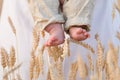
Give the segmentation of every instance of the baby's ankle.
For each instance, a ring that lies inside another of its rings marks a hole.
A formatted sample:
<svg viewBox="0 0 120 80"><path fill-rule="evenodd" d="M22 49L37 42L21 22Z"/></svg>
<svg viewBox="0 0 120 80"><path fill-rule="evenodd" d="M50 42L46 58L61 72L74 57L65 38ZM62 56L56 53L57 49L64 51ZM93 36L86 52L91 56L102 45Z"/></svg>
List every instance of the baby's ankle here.
<svg viewBox="0 0 120 80"><path fill-rule="evenodd" d="M54 32L55 31L59 31L57 30L62 29L62 24L58 23L51 23L53 24L49 24L45 29L45 31L49 33L50 34Z"/></svg>

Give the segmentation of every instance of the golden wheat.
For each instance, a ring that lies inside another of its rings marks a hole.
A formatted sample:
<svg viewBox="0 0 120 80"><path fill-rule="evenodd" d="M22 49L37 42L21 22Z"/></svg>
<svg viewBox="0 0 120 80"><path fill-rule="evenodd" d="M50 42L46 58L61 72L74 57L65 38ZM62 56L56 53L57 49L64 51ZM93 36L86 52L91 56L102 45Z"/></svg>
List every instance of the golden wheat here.
<svg viewBox="0 0 120 80"><path fill-rule="evenodd" d="M77 61L75 62L70 65L69 73L68 80L76 80L77 70L78 72L78 66Z"/></svg>
<svg viewBox="0 0 120 80"><path fill-rule="evenodd" d="M64 80L64 77L62 68L62 64L61 60L55 61L53 59L52 64L51 62L49 66L50 70L51 80Z"/></svg>
<svg viewBox="0 0 120 80"><path fill-rule="evenodd" d="M65 75L67 75L63 73L63 61L66 57L65 56L73 57L70 54L70 47L69 43L71 42L76 43L86 48L86 50L90 50L93 53L95 53L94 49L89 45L83 42L79 42L71 39L66 39L64 44L57 46L53 46L45 48L44 44L43 46L42 44L40 49L39 46L39 42L42 36L44 37L46 35L42 32L38 33L34 27L33 34L33 42L31 54L30 61L30 67L29 76L30 80L39 80L39 75L41 78L41 74L42 72L42 76L47 76L46 80L65 80L64 74ZM119 48L114 47L114 45L110 42L109 41L108 47L109 47L106 53L105 53L98 35L97 33L95 36L95 38L97 42L97 49L96 53L98 54L88 54L87 56L88 60L88 65L89 69L88 70L87 65L82 59L80 55L77 60L76 62L70 64L70 68L68 76L68 80L76 80L76 76L78 73L76 72L79 72L79 76L82 80L86 80L86 77L89 77L89 80L119 80L120 70L120 68L118 64L118 58ZM4 80L11 80L11 78L10 78L12 73L16 71L21 65L21 64L15 67L15 60L20 56L15 55L15 51L14 47L11 47L10 54L10 56L8 56L8 55L4 48L1 48L1 62L2 67L6 69L7 72L4 72L3 79ZM44 65L43 54L46 49L48 52L48 73L47 75L43 74L45 69L44 70ZM12 79L22 80L20 74L16 73L14 77L12 77ZM92 57L94 55L96 57L93 62ZM12 67L12 68L7 69L7 65ZM117 35L120 35L120 34L117 33ZM93 63L97 62L96 63L96 64ZM9 65L8 64L9 62Z"/></svg>
<svg viewBox="0 0 120 80"><path fill-rule="evenodd" d="M90 76L90 80L98 80L97 77L97 75L95 74Z"/></svg>
<svg viewBox="0 0 120 80"><path fill-rule="evenodd" d="M120 14L120 0L117 0L116 4L115 5L116 9L119 11Z"/></svg>
<svg viewBox="0 0 120 80"><path fill-rule="evenodd" d="M62 59L61 56L63 53L63 48L59 46L55 46L53 47L49 47L47 48L49 56L54 58L55 61L58 61L59 57L62 61L63 57Z"/></svg>
<svg viewBox="0 0 120 80"><path fill-rule="evenodd" d="M114 20L115 16L115 4L113 4L112 11L112 22Z"/></svg>
<svg viewBox="0 0 120 80"><path fill-rule="evenodd" d="M90 68L89 69L91 70L91 74L93 74L94 70L94 67L91 55L89 54L87 55L88 63Z"/></svg>
<svg viewBox="0 0 120 80"><path fill-rule="evenodd" d="M37 55L39 67L38 69L40 69L40 72L37 73L40 73L41 71L42 75L44 73L43 68L44 67L43 64L44 66L43 55L45 47L43 45L38 51L38 55Z"/></svg>
<svg viewBox="0 0 120 80"><path fill-rule="evenodd" d="M7 58L6 54L7 56L7 51L3 48L1 48L1 64L4 69L6 67L8 62L7 63Z"/></svg>
<svg viewBox="0 0 120 80"><path fill-rule="evenodd" d="M35 59L35 80L37 80L40 74L40 72L39 61L37 57Z"/></svg>
<svg viewBox="0 0 120 80"><path fill-rule="evenodd" d="M52 80L51 77L50 73L50 69L48 69L47 78L46 80Z"/></svg>
<svg viewBox="0 0 120 80"><path fill-rule="evenodd" d="M116 38L117 37L120 41L120 32L117 32Z"/></svg>
<svg viewBox="0 0 120 80"><path fill-rule="evenodd" d="M93 53L95 53L94 49L88 44L84 43L85 42L81 42L71 39L69 39L69 41L80 45L89 50Z"/></svg>
<svg viewBox="0 0 120 80"><path fill-rule="evenodd" d="M39 36L35 28L33 28L33 33L32 31L33 35L33 51L35 52L39 44L39 42L40 38L39 40L40 34Z"/></svg>
<svg viewBox="0 0 120 80"><path fill-rule="evenodd" d="M14 65L16 61L15 50L13 46L12 46L10 50L9 62L9 66L12 68Z"/></svg>
<svg viewBox="0 0 120 80"><path fill-rule="evenodd" d="M80 77L82 80L85 80L88 75L88 71L87 66L83 61L80 55L78 57L77 63L78 61L78 69Z"/></svg>
<svg viewBox="0 0 120 80"><path fill-rule="evenodd" d="M3 4L3 0L0 0L0 16L1 18L2 8Z"/></svg>
<svg viewBox="0 0 120 80"><path fill-rule="evenodd" d="M15 71L19 68L20 68L22 64L23 63L19 64L5 73L3 76L3 80L5 77L5 80L7 76Z"/></svg>
<svg viewBox="0 0 120 80"><path fill-rule="evenodd" d="M19 75L21 74L17 74L17 80L22 80L21 76Z"/></svg>
<svg viewBox="0 0 120 80"><path fill-rule="evenodd" d="M68 39L65 39L65 41L63 45L63 54L61 55L64 59L66 56L70 56L70 50L69 43Z"/></svg>
<svg viewBox="0 0 120 80"><path fill-rule="evenodd" d="M45 37L45 31L43 30L44 31L40 31L43 38Z"/></svg>
<svg viewBox="0 0 120 80"><path fill-rule="evenodd" d="M34 74L32 73L34 73L35 61L35 55L33 51L31 52L30 65L30 73L29 71L30 80L32 80L34 76Z"/></svg>
<svg viewBox="0 0 120 80"><path fill-rule="evenodd" d="M12 30L15 35L16 35L16 30L12 20L9 16L8 18L8 21Z"/></svg>
<svg viewBox="0 0 120 80"><path fill-rule="evenodd" d="M102 45L100 39L99 41L99 37L97 33L95 36L95 38L97 42L97 57L98 61L97 59L98 63L98 67L100 71L101 71L103 67L103 62L104 64L103 59L103 54L104 54Z"/></svg>

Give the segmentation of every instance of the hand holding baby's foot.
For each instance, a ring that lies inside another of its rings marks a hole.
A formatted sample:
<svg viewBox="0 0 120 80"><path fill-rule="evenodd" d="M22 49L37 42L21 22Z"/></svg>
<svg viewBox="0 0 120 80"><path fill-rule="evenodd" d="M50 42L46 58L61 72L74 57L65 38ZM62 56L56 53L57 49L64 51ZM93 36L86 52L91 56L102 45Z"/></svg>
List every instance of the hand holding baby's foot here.
<svg viewBox="0 0 120 80"><path fill-rule="evenodd" d="M75 40L80 41L84 40L88 38L90 36L86 30L81 28L82 27L71 27L69 30L70 37Z"/></svg>
<svg viewBox="0 0 120 80"><path fill-rule="evenodd" d="M63 43L64 41L65 35L64 37L64 32L62 28L62 24L57 23L53 23L53 24L48 25L45 29L50 35L49 39L46 41L45 46L55 46Z"/></svg>

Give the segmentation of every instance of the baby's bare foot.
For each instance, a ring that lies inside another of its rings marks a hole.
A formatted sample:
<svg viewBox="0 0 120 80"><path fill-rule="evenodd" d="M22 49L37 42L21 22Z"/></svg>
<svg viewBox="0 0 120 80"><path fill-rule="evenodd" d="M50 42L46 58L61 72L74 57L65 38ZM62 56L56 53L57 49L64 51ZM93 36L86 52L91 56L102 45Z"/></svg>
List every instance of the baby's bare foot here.
<svg viewBox="0 0 120 80"><path fill-rule="evenodd" d="M71 27L69 30L70 37L75 40L80 41L84 40L88 38L90 36L86 30L81 28L82 27Z"/></svg>
<svg viewBox="0 0 120 80"><path fill-rule="evenodd" d="M49 39L46 41L45 46L55 46L63 43L64 41L65 35L64 37L64 32L62 28L62 24L56 23L48 25L45 29L50 35Z"/></svg>

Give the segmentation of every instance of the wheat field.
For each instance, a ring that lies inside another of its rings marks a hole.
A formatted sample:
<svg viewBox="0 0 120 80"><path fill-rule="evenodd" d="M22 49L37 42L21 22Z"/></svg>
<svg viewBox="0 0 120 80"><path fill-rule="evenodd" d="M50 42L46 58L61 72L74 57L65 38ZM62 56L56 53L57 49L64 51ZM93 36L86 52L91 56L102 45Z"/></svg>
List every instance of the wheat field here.
<svg viewBox="0 0 120 80"><path fill-rule="evenodd" d="M118 65L118 61L119 47L115 47L112 43L113 42L108 42L108 50L105 52L101 42L97 33L95 36L95 37L97 44L97 50L93 49L90 45L84 42L79 42L69 38L67 38L63 44L58 46L46 47L42 45L39 48L38 46L41 40L39 40L45 37L45 31L37 32L35 28L33 30L33 42L31 51L30 56L31 54L29 69L29 79L32 80L39 80L39 76L42 75L44 75L44 68L43 70L44 64L43 55L45 50L47 51L48 57L48 72L46 80L65 80L64 74L63 71L63 62L66 57L71 57L70 48L69 44L72 43L74 43L85 48L89 51L88 55L86 55L88 59L88 64L84 62L81 56L79 55L75 62L71 63L70 66L68 77L68 80L76 80L76 76L78 72L81 80L86 80L88 76L89 80L119 80L120 71L120 67ZM7 52L4 47L0 49L1 61L1 65L3 68L3 80L22 80L21 74L19 71L19 69L22 65L22 63L18 63L17 56L17 52L13 46L11 46L10 51L11 52ZM14 34L16 35L16 31L11 19L10 20L10 16L8 19ZM116 36L120 41L120 34L118 31L116 34ZM93 60L92 56L94 56L95 54L96 56L95 60ZM17 65L16 63L17 61Z"/></svg>
<svg viewBox="0 0 120 80"><path fill-rule="evenodd" d="M104 49L103 44L102 44L100 39L99 38L99 34L97 34L96 33L95 38L97 45L97 50L91 47L92 46L84 42L79 42L69 38L66 38L64 43L62 45L50 47L46 47L42 45L41 44L39 48L39 44L44 37L46 36L44 31L40 31L38 32L34 27L32 34L33 32L33 42L30 55L31 55L29 62L30 64L28 68L29 68L29 80L40 80L40 75L44 75L44 71L43 66L44 68L44 62L43 57L44 51L47 51L48 57L46 60L47 60L48 64L48 71L47 75L46 80L65 80L64 72L63 67L63 63L66 57L70 57L72 53L70 51L70 43L74 43L84 48L89 52L86 56L88 60L87 59L88 64L82 59L81 55L78 55L77 59L72 64L71 62L68 76L68 80L76 80L77 73L79 73L79 76L81 80L86 80L87 78L90 80L119 80L120 72L120 66L118 65L119 51L119 46L114 46L112 42L108 42L108 47L107 51L104 51ZM21 64L25 62L19 63L18 57L17 45L15 46L11 46L10 51L9 53L4 47L0 49L0 65L1 65L3 70L2 71L3 75L2 76L2 80L23 80L20 73L19 68L23 65ZM16 30L12 21L10 17L8 17L9 24L11 25L11 28L15 36L16 36ZM120 32L118 32L117 31L116 36L120 42ZM118 10L119 12L119 6L116 6ZM93 56L96 56L95 60L94 58L93 60Z"/></svg>

